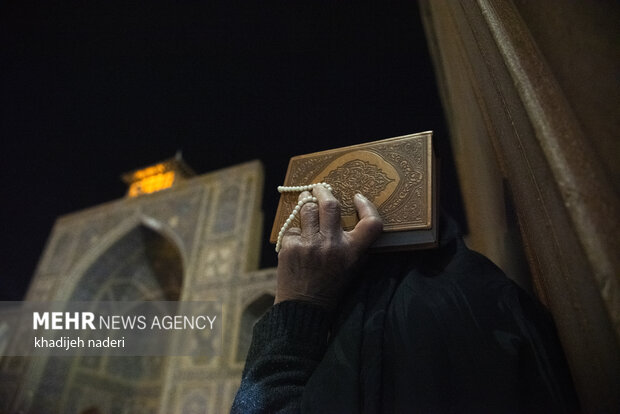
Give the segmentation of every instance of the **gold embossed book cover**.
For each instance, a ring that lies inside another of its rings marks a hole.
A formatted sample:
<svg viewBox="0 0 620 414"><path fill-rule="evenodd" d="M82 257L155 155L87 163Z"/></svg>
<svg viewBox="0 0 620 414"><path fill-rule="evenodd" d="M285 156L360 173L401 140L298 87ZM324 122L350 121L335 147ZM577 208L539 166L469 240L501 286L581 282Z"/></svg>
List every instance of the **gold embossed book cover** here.
<svg viewBox="0 0 620 414"><path fill-rule="evenodd" d="M437 194L435 171L436 163L432 148L432 131L413 134L298 156L291 158L283 186L301 186L325 181L332 186L334 196L340 201L343 228L350 231L359 220L352 200L355 193L360 192L375 204L384 222L384 232L372 247L381 250L399 250L429 248L437 246L436 214ZM280 229L297 203L298 193L283 193L279 201L270 241L275 244ZM299 226L299 219L295 218L291 226Z"/></svg>

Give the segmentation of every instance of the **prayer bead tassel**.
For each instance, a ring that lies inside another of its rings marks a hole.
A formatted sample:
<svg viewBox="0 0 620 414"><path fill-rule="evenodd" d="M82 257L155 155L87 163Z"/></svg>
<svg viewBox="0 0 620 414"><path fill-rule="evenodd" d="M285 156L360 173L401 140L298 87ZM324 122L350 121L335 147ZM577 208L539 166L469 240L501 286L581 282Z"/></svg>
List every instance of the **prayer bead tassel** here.
<svg viewBox="0 0 620 414"><path fill-rule="evenodd" d="M278 235L275 251L279 252L281 245L282 239L287 230L292 223L303 206L305 204L309 202L317 203L317 198L313 196L308 196L298 201L298 202L294 209L281 228ZM312 191L316 186L322 186L331 192L332 188L330 184L323 182L301 186L280 186L277 188L279 193L292 192Z"/></svg>

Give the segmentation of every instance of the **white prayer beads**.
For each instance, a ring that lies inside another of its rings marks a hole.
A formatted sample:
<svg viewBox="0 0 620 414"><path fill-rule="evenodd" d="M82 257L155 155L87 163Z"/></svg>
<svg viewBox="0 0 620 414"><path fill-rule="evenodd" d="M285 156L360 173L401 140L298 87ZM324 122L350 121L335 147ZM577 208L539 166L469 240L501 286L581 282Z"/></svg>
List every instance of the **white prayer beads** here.
<svg viewBox="0 0 620 414"><path fill-rule="evenodd" d="M309 202L317 202L317 198L313 196L307 196L300 200L299 201L281 228L278 235L275 251L279 252L281 245L282 239L287 230L301 209L303 205ZM279 186L277 191L281 193L288 192L296 192L311 191L318 186L322 186L331 192L332 188L330 184L324 182L300 186Z"/></svg>

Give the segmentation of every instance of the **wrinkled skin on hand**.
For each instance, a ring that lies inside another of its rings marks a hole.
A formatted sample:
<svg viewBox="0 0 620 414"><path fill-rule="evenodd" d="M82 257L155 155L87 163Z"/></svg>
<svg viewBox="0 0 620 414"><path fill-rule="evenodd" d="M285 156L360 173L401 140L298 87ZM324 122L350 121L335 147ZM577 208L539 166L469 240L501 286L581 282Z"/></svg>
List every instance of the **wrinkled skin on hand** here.
<svg viewBox="0 0 620 414"><path fill-rule="evenodd" d="M300 212L301 228L291 228L285 234L282 240L282 246L278 255L276 303L288 300L306 301L323 307L328 310L333 310L353 274L353 270L369 247L381 233L383 224L375 206L367 199L358 193L353 199L360 220L352 231L344 231L341 227L340 204L330 192L320 185L312 190L319 203L305 203ZM310 194L306 191L299 195L300 200Z"/></svg>

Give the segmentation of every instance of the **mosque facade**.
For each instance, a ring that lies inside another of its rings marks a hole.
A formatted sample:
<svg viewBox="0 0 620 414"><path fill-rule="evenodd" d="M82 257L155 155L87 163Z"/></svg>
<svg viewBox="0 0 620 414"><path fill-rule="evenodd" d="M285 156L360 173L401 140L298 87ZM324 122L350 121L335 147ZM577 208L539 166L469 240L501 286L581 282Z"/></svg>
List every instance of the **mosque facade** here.
<svg viewBox="0 0 620 414"><path fill-rule="evenodd" d="M178 157L122 176L129 186L127 197L58 218L52 230L27 294L26 301L200 301L217 300L222 303L222 340L199 344L201 350L193 357L169 356L115 357L107 356L50 357L3 357L0 361L0 412L48 413L185 413L228 412L238 386L254 323L273 302L275 289L275 269L258 270L263 220L260 208L263 188L263 169L259 160L197 176Z"/></svg>

